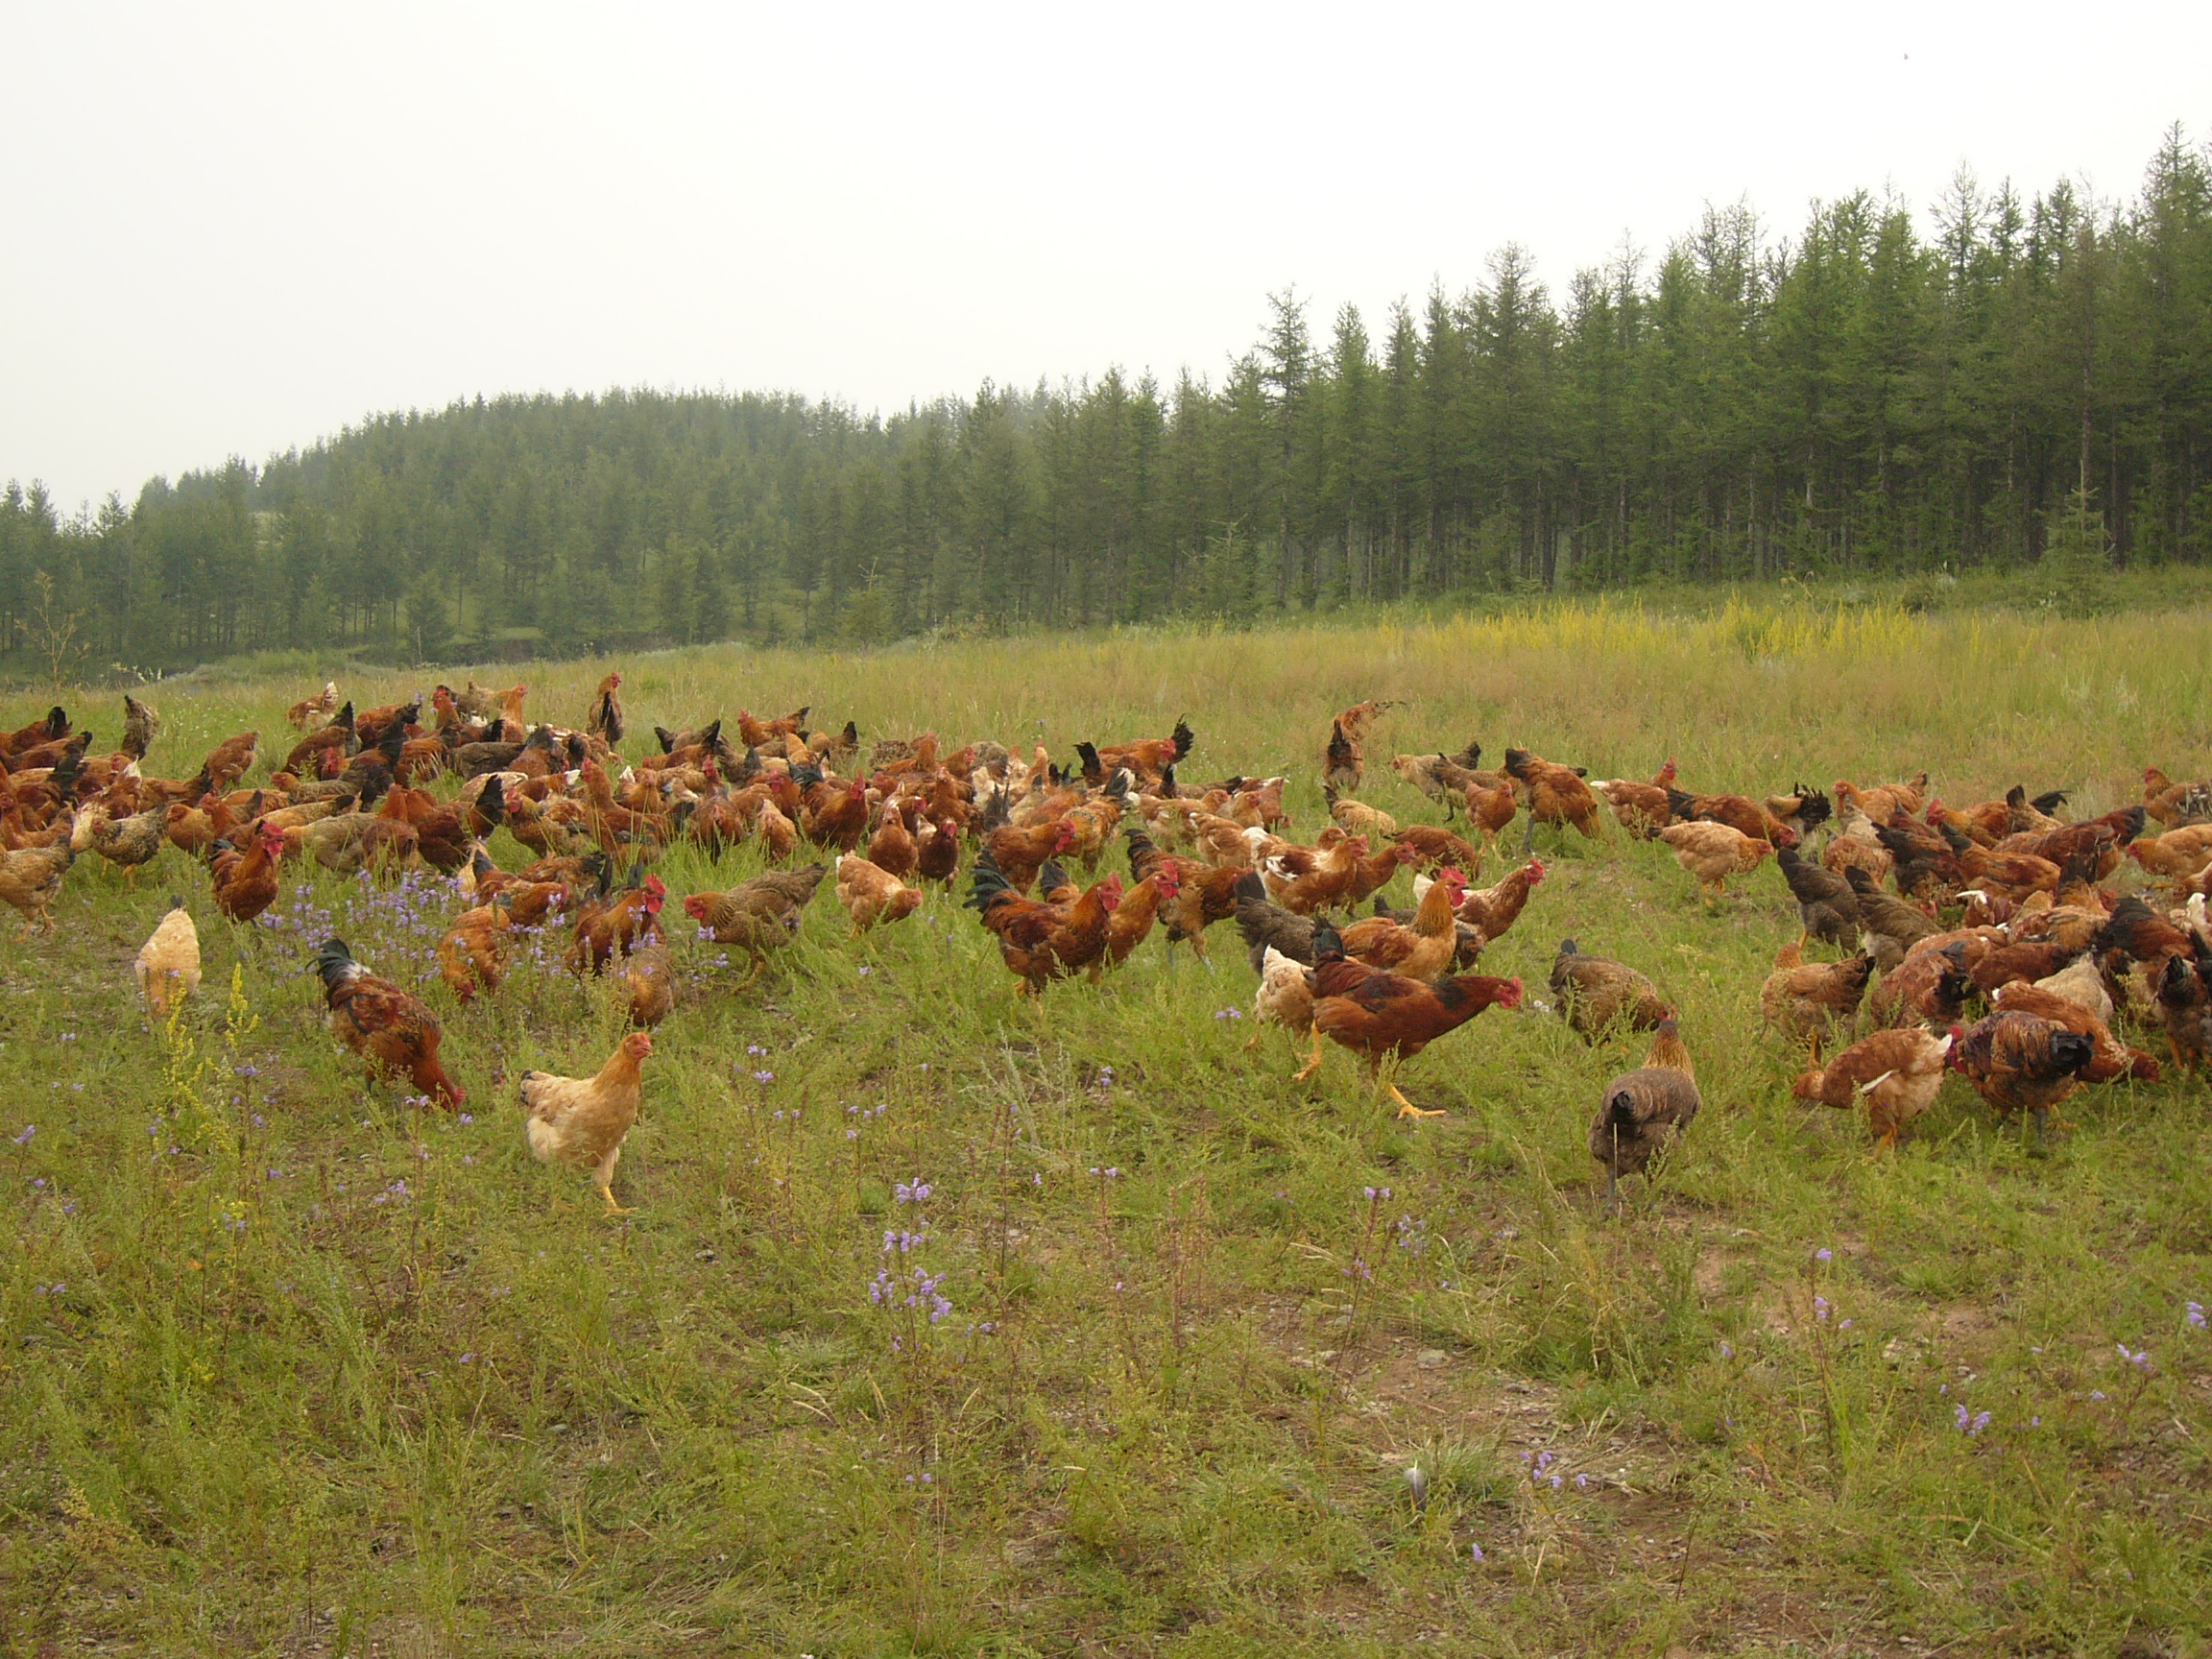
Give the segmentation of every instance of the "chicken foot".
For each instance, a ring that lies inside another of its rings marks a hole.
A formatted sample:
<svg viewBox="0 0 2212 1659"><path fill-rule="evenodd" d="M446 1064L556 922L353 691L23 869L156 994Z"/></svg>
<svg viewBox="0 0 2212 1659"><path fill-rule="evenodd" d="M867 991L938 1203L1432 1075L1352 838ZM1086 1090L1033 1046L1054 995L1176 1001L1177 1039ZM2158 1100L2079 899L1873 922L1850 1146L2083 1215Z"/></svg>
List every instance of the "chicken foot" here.
<svg viewBox="0 0 2212 1659"><path fill-rule="evenodd" d="M612 1194L612 1184L620 1154L620 1146L611 1147L594 1169L593 1180L601 1193L608 1215L628 1215L636 1213L635 1207L619 1206Z"/></svg>

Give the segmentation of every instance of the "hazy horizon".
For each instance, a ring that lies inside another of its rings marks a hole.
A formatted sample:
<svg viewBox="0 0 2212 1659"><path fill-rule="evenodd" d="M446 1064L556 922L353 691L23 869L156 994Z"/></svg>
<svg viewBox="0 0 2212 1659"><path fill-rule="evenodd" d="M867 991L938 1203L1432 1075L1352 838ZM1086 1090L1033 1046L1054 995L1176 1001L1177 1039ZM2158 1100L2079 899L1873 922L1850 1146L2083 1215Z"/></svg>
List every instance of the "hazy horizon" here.
<svg viewBox="0 0 2212 1659"><path fill-rule="evenodd" d="M238 454L256 462L379 412L498 395L635 387L792 392L886 413L977 386L1189 369L1213 378L1259 331L1268 293L1295 285L1321 326L1347 301L1377 322L1393 299L1477 285L1496 248L1522 243L1553 291L1630 240L1653 255L1713 204L1747 199L1775 237L1795 232L1812 199L1887 189L1923 213L1960 165L2032 194L2070 177L2104 198L2128 197L2171 122L2200 144L2212 132L2212 8L2113 7L2089 26L2053 6L1981 15L1887 5L1834 22L1721 6L1684 16L1605 6L1564 25L1485 10L1407 6L1344 17L1320 9L1119 10L1107 21L1006 9L807 15L676 7L622 16L572 9L397 8L364 16L233 7L218 21L150 7L26 12L12 20L17 68L0 121L0 164L24 226L0 255L0 305L15 323L0 361L0 479L43 480L64 511Z"/></svg>

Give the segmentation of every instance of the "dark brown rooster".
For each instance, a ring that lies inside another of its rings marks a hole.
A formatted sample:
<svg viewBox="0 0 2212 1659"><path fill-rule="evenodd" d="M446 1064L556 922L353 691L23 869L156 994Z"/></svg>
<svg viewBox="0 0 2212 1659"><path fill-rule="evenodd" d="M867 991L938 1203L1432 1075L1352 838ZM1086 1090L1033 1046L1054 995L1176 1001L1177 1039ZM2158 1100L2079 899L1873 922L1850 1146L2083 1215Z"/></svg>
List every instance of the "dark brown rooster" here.
<svg viewBox="0 0 2212 1659"><path fill-rule="evenodd" d="M1953 1027L1954 1044L1949 1062L1951 1069L1961 1073L2001 1118L2025 1112L2034 1122L2038 1142L2042 1139L2049 1111L2077 1088L2082 1071L2096 1058L2093 1041L2056 1022L2026 1013L1999 1012L1962 1030Z"/></svg>

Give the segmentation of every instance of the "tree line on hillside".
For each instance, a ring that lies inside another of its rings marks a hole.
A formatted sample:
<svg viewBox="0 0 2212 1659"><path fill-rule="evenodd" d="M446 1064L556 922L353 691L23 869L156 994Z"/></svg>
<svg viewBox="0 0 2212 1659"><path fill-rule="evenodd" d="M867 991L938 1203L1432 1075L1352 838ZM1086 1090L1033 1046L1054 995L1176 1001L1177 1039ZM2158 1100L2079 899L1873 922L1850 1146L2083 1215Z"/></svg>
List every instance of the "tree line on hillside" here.
<svg viewBox="0 0 2212 1659"><path fill-rule="evenodd" d="M1920 230L1907 207L1862 193L1815 206L1797 236L1772 242L1747 207L1715 208L1653 262L1629 252L1550 295L1518 247L1499 252L1479 287L1394 306L1376 332L1348 305L1323 330L1294 295L1274 295L1261 339L1214 383L1186 373L1170 385L1113 368L1094 380L1021 391L994 386L883 419L790 396L649 393L503 397L376 417L300 453L162 480L70 519L35 486L0 496L0 640L15 655L163 666L267 646L335 645L432 661L459 650L548 651L733 637L878 640L936 629L1082 626L1503 590L2004 565L2037 559L2056 541L2121 562L2203 561L2212 555L2212 154L2175 129L2129 203L2095 204L2066 182L2030 200L1959 177Z"/></svg>

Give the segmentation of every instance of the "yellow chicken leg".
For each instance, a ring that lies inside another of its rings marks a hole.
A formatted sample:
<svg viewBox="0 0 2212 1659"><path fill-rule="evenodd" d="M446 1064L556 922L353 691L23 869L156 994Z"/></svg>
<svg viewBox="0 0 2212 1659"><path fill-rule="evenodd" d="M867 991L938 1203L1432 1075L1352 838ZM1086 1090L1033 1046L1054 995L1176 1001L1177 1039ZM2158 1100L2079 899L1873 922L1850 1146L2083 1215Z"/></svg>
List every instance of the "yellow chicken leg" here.
<svg viewBox="0 0 2212 1659"><path fill-rule="evenodd" d="M1386 1076L1378 1066L1376 1075L1379 1092L1385 1093L1400 1107L1396 1116L1401 1119L1408 1118L1417 1118L1449 1115L1441 1109L1422 1109L1415 1106L1397 1089L1393 1076Z"/></svg>
<svg viewBox="0 0 2212 1659"><path fill-rule="evenodd" d="M611 1215L625 1215L637 1213L634 1207L624 1207L617 1204L612 1195L612 1183L620 1153L619 1145L610 1149L598 1165L593 1177L605 1203L607 1214Z"/></svg>
<svg viewBox="0 0 2212 1659"><path fill-rule="evenodd" d="M1293 1080L1300 1081L1308 1079L1319 1069L1323 1057L1321 1033L1316 1029L1312 1034L1311 1048L1309 1063L1294 1074Z"/></svg>
<svg viewBox="0 0 2212 1659"><path fill-rule="evenodd" d="M1385 1084L1385 1092L1399 1104L1398 1118L1420 1118L1449 1115L1442 1109L1423 1109L1413 1105L1393 1084Z"/></svg>

